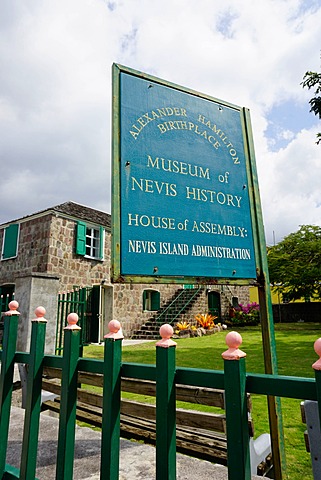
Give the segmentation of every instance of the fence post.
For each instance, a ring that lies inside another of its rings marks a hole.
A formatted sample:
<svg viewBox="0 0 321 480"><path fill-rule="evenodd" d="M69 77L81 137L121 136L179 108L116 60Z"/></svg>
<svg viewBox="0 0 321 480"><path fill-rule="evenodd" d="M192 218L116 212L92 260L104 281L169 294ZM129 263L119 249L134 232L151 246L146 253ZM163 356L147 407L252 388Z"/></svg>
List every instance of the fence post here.
<svg viewBox="0 0 321 480"><path fill-rule="evenodd" d="M108 480L118 480L119 476L120 431L120 414L121 392L121 353L123 336L120 323L116 320L111 320L108 325L110 333L104 336L105 340L104 359L104 364L103 369L104 373L103 394L102 431L100 478Z"/></svg>
<svg viewBox="0 0 321 480"><path fill-rule="evenodd" d="M42 374L45 343L46 325L47 321L44 317L46 310L42 307L38 307L35 311L36 319L32 320L32 326L30 346L30 357L27 380L27 390L24 427L20 471L20 478L23 479L35 478L37 459L38 436L41 407Z"/></svg>
<svg viewBox="0 0 321 480"><path fill-rule="evenodd" d="M14 364L14 360L16 349L18 324L18 320L20 313L16 310L19 306L17 301L11 301L9 304L9 311L5 313L3 338L2 347L1 373L0 378L0 439L0 478L3 478L5 467L6 454L8 441L8 434L10 418L11 403L13 386Z"/></svg>
<svg viewBox="0 0 321 480"><path fill-rule="evenodd" d="M61 397L59 425L56 471L56 480L72 480L73 474L73 467L75 439L76 406L77 398L77 381L80 335L80 328L77 324L78 319L78 315L74 313L70 313L67 318L68 326L64 328L63 358L61 388Z"/></svg>
<svg viewBox="0 0 321 480"><path fill-rule="evenodd" d="M176 343L171 338L173 331L172 325L165 324L160 327L160 334L163 339L156 343L156 480L176 480L176 406L175 375L176 363L175 359L176 349Z"/></svg>
<svg viewBox="0 0 321 480"><path fill-rule="evenodd" d="M314 345L314 349L319 358L312 366L315 372L316 384L317 393L318 407L319 412L320 430L321 432L321 338L320 338L315 341Z"/></svg>
<svg viewBox="0 0 321 480"><path fill-rule="evenodd" d="M222 355L224 362L225 407L226 411L227 443L227 453L228 475L229 480L251 480L250 462L247 399L246 386L245 353L238 349L242 342L242 336L236 332L229 332L226 337L226 343L229 348Z"/></svg>

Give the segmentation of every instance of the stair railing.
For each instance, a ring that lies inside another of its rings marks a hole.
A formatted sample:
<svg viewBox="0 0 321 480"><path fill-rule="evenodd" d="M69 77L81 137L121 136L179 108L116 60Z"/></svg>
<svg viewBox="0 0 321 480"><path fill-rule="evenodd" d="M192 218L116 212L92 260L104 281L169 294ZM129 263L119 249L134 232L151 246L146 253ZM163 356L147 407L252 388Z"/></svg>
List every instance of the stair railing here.
<svg viewBox="0 0 321 480"><path fill-rule="evenodd" d="M182 313L199 293L203 288L203 287L199 285L197 289L183 290L179 293L167 307L157 316L156 316L155 320L157 323L164 322L164 317L167 318L167 314L172 308L181 298L182 296L186 295L186 292L193 292L178 312L176 312L170 322L165 322L168 323L173 323Z"/></svg>

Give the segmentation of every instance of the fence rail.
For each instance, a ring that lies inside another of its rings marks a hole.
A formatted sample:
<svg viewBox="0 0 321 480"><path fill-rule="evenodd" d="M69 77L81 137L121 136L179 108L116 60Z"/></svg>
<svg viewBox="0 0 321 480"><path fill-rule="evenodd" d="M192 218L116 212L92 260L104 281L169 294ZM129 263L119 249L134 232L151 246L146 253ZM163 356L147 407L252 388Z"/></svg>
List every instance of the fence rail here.
<svg viewBox="0 0 321 480"><path fill-rule="evenodd" d="M77 392L77 375L79 371L103 375L103 404L100 478L115 480L119 478L120 416L121 377L156 381L156 480L172 480L176 478L175 415L175 384L225 389L227 440L229 480L249 480L251 476L250 468L248 423L246 403L248 393L302 399L317 400L319 407L319 420L321 425L321 359L314 363L315 379L246 373L244 353L238 349L241 343L234 331L229 333L226 340L229 347L222 355L224 359L224 371L203 370L186 368L177 368L175 362L175 343L171 339L172 326L163 325L160 330L162 338L156 345L156 365L121 363L122 339L119 322L113 320L109 325L110 333L105 336L104 360L79 358L80 328L76 324L77 314L68 315L68 325L64 330L63 356L44 355L46 323L42 306L36 309L36 318L32 322L30 353L15 352L19 315L17 311L18 305L15 301L10 303L10 310L5 317L3 345L0 355L1 364L0 389L0 479L10 478L35 479L41 400L41 387L43 368L49 367L62 369L60 415L56 470L56 479L73 479L73 469ZM20 471L5 463L8 439L14 367L14 363L27 363L29 367ZM315 351L321 358L321 338L315 342Z"/></svg>

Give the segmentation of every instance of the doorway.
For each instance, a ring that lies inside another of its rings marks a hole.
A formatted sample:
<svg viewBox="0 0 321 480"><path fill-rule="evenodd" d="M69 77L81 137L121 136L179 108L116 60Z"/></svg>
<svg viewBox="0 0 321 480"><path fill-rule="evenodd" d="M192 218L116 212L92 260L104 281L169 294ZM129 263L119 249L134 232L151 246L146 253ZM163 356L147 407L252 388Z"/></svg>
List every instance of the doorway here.
<svg viewBox="0 0 321 480"><path fill-rule="evenodd" d="M216 317L219 322L221 319L221 302L220 295L218 292L214 291L209 291L208 294L208 307L209 313L210 313Z"/></svg>

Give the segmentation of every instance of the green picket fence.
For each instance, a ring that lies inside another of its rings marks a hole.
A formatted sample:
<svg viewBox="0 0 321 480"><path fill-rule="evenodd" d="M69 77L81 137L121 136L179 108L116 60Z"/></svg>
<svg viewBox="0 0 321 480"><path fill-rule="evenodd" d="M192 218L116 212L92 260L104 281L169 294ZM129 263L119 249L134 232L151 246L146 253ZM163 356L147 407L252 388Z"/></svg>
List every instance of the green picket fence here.
<svg viewBox="0 0 321 480"><path fill-rule="evenodd" d="M187 368L177 368L175 364L175 343L170 338L170 326L165 325L160 328L162 339L156 346L156 365L121 363L122 339L119 322L113 320L109 325L110 332L105 338L104 360L79 358L80 329L77 325L77 314L68 315L68 325L64 331L63 356L44 355L46 326L45 311L41 306L36 309L36 320L32 321L30 353L15 352L19 316L17 302L10 302L10 313L5 317L3 345L0 355L1 362L0 393L0 479L35 479L41 403L42 371L44 366L62 369L60 414L56 469L56 479L73 479L77 390L77 371L104 375L100 478L114 480L119 479L121 377L144 380L156 381L156 480L174 480L176 476L175 384L225 389L228 463L228 480L247 480L251 479L249 449L249 440L246 393L311 400L317 400L321 412L321 371L318 363L314 379L246 373L244 358L233 335L226 341L229 347L224 356L224 371L203 370ZM28 364L27 393L20 470L6 464L14 367L14 362ZM272 437L272 452L274 460L278 458L277 443ZM277 480L282 479L282 465L276 465L275 476Z"/></svg>

